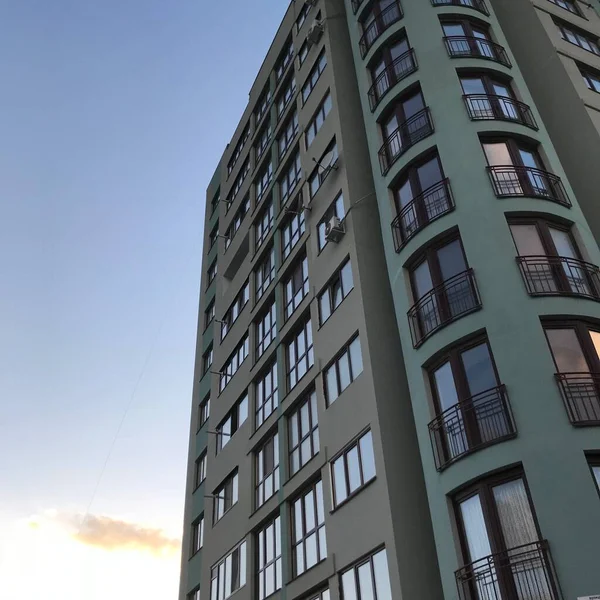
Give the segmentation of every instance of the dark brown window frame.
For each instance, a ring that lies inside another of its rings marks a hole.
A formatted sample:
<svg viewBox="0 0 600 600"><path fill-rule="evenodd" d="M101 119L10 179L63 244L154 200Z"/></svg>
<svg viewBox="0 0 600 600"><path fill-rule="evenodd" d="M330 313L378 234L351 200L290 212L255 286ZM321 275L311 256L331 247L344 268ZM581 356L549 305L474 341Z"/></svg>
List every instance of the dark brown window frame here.
<svg viewBox="0 0 600 600"><path fill-rule="evenodd" d="M198 406L197 429L197 433L205 425L208 420L210 416L210 391L201 401Z"/></svg>
<svg viewBox="0 0 600 600"><path fill-rule="evenodd" d="M265 301L265 306L254 321L255 331L255 362L260 359L276 338L277 334L277 310L275 298ZM272 320L270 326L266 327L264 322L268 319ZM263 333L261 338L260 331L263 328Z"/></svg>
<svg viewBox="0 0 600 600"><path fill-rule="evenodd" d="M285 352L286 382L286 389L289 393L301 381L315 364L314 351L314 338L312 328L312 323L310 311L298 319L298 326L293 329L288 336L284 344ZM304 339L305 350L300 358L298 354L298 339L302 336ZM289 353L291 345L294 349L295 361L293 365L290 364ZM306 369L302 376L298 377L298 367L303 362L305 363ZM291 374L294 373L295 383L291 384ZM308 338L308 331L310 331L310 346L307 344Z"/></svg>
<svg viewBox="0 0 600 600"><path fill-rule="evenodd" d="M215 317L215 300L213 297L209 302L207 307L204 312L204 332L213 321Z"/></svg>
<svg viewBox="0 0 600 600"><path fill-rule="evenodd" d="M600 469L600 452L592 452L590 453L586 453L586 457L590 471L591 476L600 497L600 478L597 479L593 471L594 467Z"/></svg>
<svg viewBox="0 0 600 600"><path fill-rule="evenodd" d="M318 415L318 402L315 388L311 387L308 391L305 391L286 416L287 424L288 446L288 466L290 478L300 471L320 452L320 445ZM306 404L308 407L308 420L309 430L307 434L302 435L301 414L302 409ZM310 456L303 464L301 449L302 445L306 440L310 440ZM292 431L294 427L291 419L296 414L296 434L298 442L295 445L292 440L293 436ZM293 463L293 455L297 452L298 458L298 468L294 470ZM315 414L313 414L312 406L313 398L315 406Z"/></svg>
<svg viewBox="0 0 600 600"><path fill-rule="evenodd" d="M566 4L567 4L573 8L573 10L564 7L559 4L554 0L548 0L554 5L565 10L571 14L574 14L583 18L584 18L580 8L578 5L576 0L560 0Z"/></svg>
<svg viewBox="0 0 600 600"><path fill-rule="evenodd" d="M342 261L330 277L317 296L317 302L319 317L319 326L322 327L339 307L354 288L354 274L352 268L352 263L350 255L347 255ZM352 281L352 286L347 290L344 289L342 277L342 271L348 264L350 267L350 273ZM329 315L323 319L321 308L321 300L326 294L329 307ZM334 300L334 286L339 284L342 296L340 303L336 307Z"/></svg>
<svg viewBox="0 0 600 600"><path fill-rule="evenodd" d="M282 258L284 262L290 255L292 251L296 246L306 231L306 221L303 206L303 196L301 191L290 204L287 212L287 216L282 223L280 227L281 236ZM289 243L285 241L284 233L289 230ZM294 223L296 224L294 229Z"/></svg>
<svg viewBox="0 0 600 600"><path fill-rule="evenodd" d="M207 469L207 450L205 449L197 458L194 464L194 492L203 484L206 479Z"/></svg>
<svg viewBox="0 0 600 600"><path fill-rule="evenodd" d="M191 531L191 537L190 558L196 554L202 549L203 545L204 532L205 526L204 513L203 513L192 522ZM200 533L200 540L197 538ZM196 542L198 541L198 545Z"/></svg>
<svg viewBox="0 0 600 600"><path fill-rule="evenodd" d="M274 413L279 405L279 377L277 361L273 359L261 371L259 375L255 378L253 382L255 394L255 430L258 430L266 421L270 415ZM267 396L265 392L265 382L270 378L271 389L271 393ZM267 414L265 408L268 404L272 405L272 410ZM262 397L262 401L259 405L259 388L261 389Z"/></svg>
<svg viewBox="0 0 600 600"><path fill-rule="evenodd" d="M284 310L284 322L288 321L299 307L310 292L308 268L308 258L306 249L296 257L293 263L287 270L285 275L282 279ZM303 272L306 264L306 276L305 278ZM290 292L291 296L288 298L288 287L290 287ZM301 296L297 301L296 298L300 292ZM295 284L299 284L297 288Z"/></svg>
<svg viewBox="0 0 600 600"><path fill-rule="evenodd" d="M205 376L210 370L214 360L213 345L212 342L202 356L202 376ZM210 356L210 362L207 362L209 358Z"/></svg>
<svg viewBox="0 0 600 600"><path fill-rule="evenodd" d="M227 475L215 489L212 495L213 497L213 527L224 518L227 514L239 501L239 469L237 467ZM233 489L234 491L234 481L237 476L237 484L238 486L237 497L234 501ZM223 498L223 513L218 517L218 511L219 507L218 502ZM227 506L228 501L231 503ZM221 491L224 494L221 496Z"/></svg>
<svg viewBox="0 0 600 600"><path fill-rule="evenodd" d="M257 509L264 505L268 500L276 495L282 484L281 475L279 453L280 447L279 433L277 429L272 429L263 438L260 443L253 451L254 461L254 496L255 508ZM265 490L267 478L273 476L273 493L267 497ZM271 447L268 451L273 453L272 466L267 455L267 447ZM263 476L261 479L259 472L261 459L263 462ZM275 449L275 440L277 437L277 449Z"/></svg>

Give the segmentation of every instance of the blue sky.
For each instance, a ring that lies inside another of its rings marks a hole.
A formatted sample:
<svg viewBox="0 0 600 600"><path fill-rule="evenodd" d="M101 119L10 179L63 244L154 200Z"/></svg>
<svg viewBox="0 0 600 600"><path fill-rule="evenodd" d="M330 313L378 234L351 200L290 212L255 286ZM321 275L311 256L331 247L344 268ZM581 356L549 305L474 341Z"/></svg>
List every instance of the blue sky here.
<svg viewBox="0 0 600 600"><path fill-rule="evenodd" d="M288 3L283 0L211 2L207 0L4 0L0 2L0 368L0 539L9 540L17 524L37 519L30 529L38 532L39 518L65 523L91 506L90 513L158 528L179 536L181 526L203 230L204 190L246 104L250 87ZM140 375L137 391L96 495L92 496L111 442ZM11 549L0 541L0 598L12 600L6 566ZM48 599L72 600L67 593L50 591Z"/></svg>

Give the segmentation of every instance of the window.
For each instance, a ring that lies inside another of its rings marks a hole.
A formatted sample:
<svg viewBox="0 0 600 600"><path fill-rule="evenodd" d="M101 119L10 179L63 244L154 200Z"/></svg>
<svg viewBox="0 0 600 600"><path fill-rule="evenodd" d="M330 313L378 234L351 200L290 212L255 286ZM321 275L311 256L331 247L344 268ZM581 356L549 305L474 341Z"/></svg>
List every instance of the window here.
<svg viewBox="0 0 600 600"><path fill-rule="evenodd" d="M248 334L246 334L227 361L221 370L220 374L219 391L222 392L231 380L249 353L249 343Z"/></svg>
<svg viewBox="0 0 600 600"><path fill-rule="evenodd" d="M256 124L258 124L264 115L266 113L272 98L272 93L270 89L266 89L261 95L258 101L254 112L255 116Z"/></svg>
<svg viewBox="0 0 600 600"><path fill-rule="evenodd" d="M239 490L238 483L238 472L237 469L231 474L224 481L215 491L213 495L213 504L214 508L213 519L213 523L216 523L237 503Z"/></svg>
<svg viewBox="0 0 600 600"><path fill-rule="evenodd" d="M255 160L258 161L262 156L265 151L268 147L271 137L272 133L272 129L270 123L268 123L259 135L257 141L255 145L255 151L256 155Z"/></svg>
<svg viewBox="0 0 600 600"><path fill-rule="evenodd" d="M266 254L261 262L257 267L255 271L255 284L256 302L260 299L271 283L274 279L275 273L275 252L273 247Z"/></svg>
<svg viewBox="0 0 600 600"><path fill-rule="evenodd" d="M217 275L217 260L215 257L215 259L208 268L207 273L208 285L209 285L213 282Z"/></svg>
<svg viewBox="0 0 600 600"><path fill-rule="evenodd" d="M215 316L215 304L214 300L211 300L208 305L204 313L204 328L206 329L212 322Z"/></svg>
<svg viewBox="0 0 600 600"><path fill-rule="evenodd" d="M293 570L296 577L300 575L326 558L327 554L323 494L323 486L322 481L318 481L292 503L292 538Z"/></svg>
<svg viewBox="0 0 600 600"><path fill-rule="evenodd" d="M323 124L332 107L332 102L330 92L328 91L313 117L306 127L305 133L306 139L306 146L308 147L312 143Z"/></svg>
<svg viewBox="0 0 600 600"><path fill-rule="evenodd" d="M235 179L227 198L227 206L226 210L229 211L238 192L239 192L246 177L250 171L250 165L249 158L247 158L244 163Z"/></svg>
<svg viewBox="0 0 600 600"><path fill-rule="evenodd" d="M289 256L292 250L305 232L305 220L301 194L300 193L287 212L287 217L281 230L282 234L282 245L283 261Z"/></svg>
<svg viewBox="0 0 600 600"><path fill-rule="evenodd" d="M300 154L298 151L288 164L288 165L280 181L280 197L282 206L286 203L302 176L302 172Z"/></svg>
<svg viewBox="0 0 600 600"><path fill-rule="evenodd" d="M242 398L236 402L225 418L216 428L216 433L217 437L216 442L217 453L219 453L229 442L238 429L241 427L248 417L248 395L247 391Z"/></svg>
<svg viewBox="0 0 600 600"><path fill-rule="evenodd" d="M318 243L319 251L321 251L328 243L325 236L326 224L334 216L343 221L345 214L344 202L342 193L340 193L332 204L327 210L324 216L318 224Z"/></svg>
<svg viewBox="0 0 600 600"><path fill-rule="evenodd" d="M217 223L209 235L209 251L213 248L217 241L219 236L219 226L218 221Z"/></svg>
<svg viewBox="0 0 600 600"><path fill-rule="evenodd" d="M309 186L311 200L315 195L331 171L337 168L336 165L338 157L338 152L337 145L334 140L328 147L317 163L317 167L313 171L309 178Z"/></svg>
<svg viewBox="0 0 600 600"><path fill-rule="evenodd" d="M316 392L313 390L309 394L288 417L289 452L290 470L290 474L294 475L318 453L320 449L318 427L318 420Z"/></svg>
<svg viewBox="0 0 600 600"><path fill-rule="evenodd" d="M243 148L250 135L250 127L248 123L243 130L239 140L235 146L232 156L228 164L228 175L230 175L233 170L234 166L241 154Z"/></svg>
<svg viewBox="0 0 600 600"><path fill-rule="evenodd" d="M216 210L220 201L220 190L218 190L211 200L211 218L212 216Z"/></svg>
<svg viewBox="0 0 600 600"><path fill-rule="evenodd" d="M207 374L209 371L212 365L213 359L213 350L212 343L208 350L204 353L203 358L203 376Z"/></svg>
<svg viewBox="0 0 600 600"><path fill-rule="evenodd" d="M270 415L274 412L278 405L278 386L277 365L274 361L255 382L256 406L256 428L258 429Z"/></svg>
<svg viewBox="0 0 600 600"><path fill-rule="evenodd" d="M207 454L205 450L195 463L195 476L194 480L195 482L195 489L197 489L204 481L206 477L207 463Z"/></svg>
<svg viewBox="0 0 600 600"><path fill-rule="evenodd" d="M280 94L277 100L277 117L281 118L285 110L292 100L296 91L296 82L293 76L285 86L283 90Z"/></svg>
<svg viewBox="0 0 600 600"><path fill-rule="evenodd" d="M204 516L202 516L192 524L191 547L191 552L192 556L198 552L202 548L203 544L204 526Z"/></svg>
<svg viewBox="0 0 600 600"><path fill-rule="evenodd" d="M257 204L265 193L272 179L273 171L272 163L269 161L263 168L258 177L255 184L256 186L256 200Z"/></svg>
<svg viewBox="0 0 600 600"><path fill-rule="evenodd" d="M340 269L336 272L318 298L320 324L323 325L353 288L353 280L351 264L348 257Z"/></svg>
<svg viewBox="0 0 600 600"><path fill-rule="evenodd" d="M255 225L255 251L259 248L264 241L273 226L274 220L274 210L272 201L269 201L260 214Z"/></svg>
<svg viewBox="0 0 600 600"><path fill-rule="evenodd" d="M296 265L291 274L287 279L284 284L285 319L288 319L298 307L307 295L309 290L308 269L308 261L305 255Z"/></svg>
<svg viewBox="0 0 600 600"><path fill-rule="evenodd" d="M600 492L600 456L591 456L587 459L589 460L590 468L599 492Z"/></svg>
<svg viewBox="0 0 600 600"><path fill-rule="evenodd" d="M386 549L382 549L363 560L351 568L344 571L341 577L341 585L344 599L363 600L392 600L392 594L390 585Z"/></svg>
<svg viewBox="0 0 600 600"><path fill-rule="evenodd" d="M276 83L280 81L285 73L287 67L293 59L294 55L294 50L293 45L291 39L286 42L286 45L275 66Z"/></svg>
<svg viewBox="0 0 600 600"><path fill-rule="evenodd" d="M187 600L201 600L200 593L200 589L198 586L196 589L191 592L186 596Z"/></svg>
<svg viewBox="0 0 600 600"><path fill-rule="evenodd" d="M308 56L309 50L309 46L307 41L305 40L300 49L298 53L299 65L300 67L303 64Z"/></svg>
<svg viewBox="0 0 600 600"><path fill-rule="evenodd" d="M314 593L309 596L306 600L330 600L330 595L329 588L315 594Z"/></svg>
<svg viewBox="0 0 600 600"><path fill-rule="evenodd" d="M257 451L255 456L256 460L256 508L260 507L279 490L280 481L279 468L279 453L278 434L274 433Z"/></svg>
<svg viewBox="0 0 600 600"><path fill-rule="evenodd" d="M577 5L576 0L548 0L558 6L576 15L581 16L581 13Z"/></svg>
<svg viewBox="0 0 600 600"><path fill-rule="evenodd" d="M360 18L363 34L360 40L360 46L361 54L363 58L368 50L387 28L402 18L402 12L400 2L396 0L375 0L370 6L366 14Z"/></svg>
<svg viewBox="0 0 600 600"><path fill-rule="evenodd" d="M295 333L290 341L286 344L287 370L287 388L289 392L302 378L314 364L314 358L312 332L310 317L308 316L301 329Z"/></svg>
<svg viewBox="0 0 600 600"><path fill-rule="evenodd" d="M278 516L257 533L258 563L258 580L259 600L263 600L282 587L281 531L280 516Z"/></svg>
<svg viewBox="0 0 600 600"><path fill-rule="evenodd" d="M298 131L299 126L298 121L297 111L294 111L286 124L282 129L281 133L278 139L279 158L281 159L285 154L287 150L291 145Z"/></svg>
<svg viewBox="0 0 600 600"><path fill-rule="evenodd" d="M587 51L600 56L600 49L597 38L588 33L575 28L570 25L567 25L561 22L555 22L563 39L573 44L578 46Z"/></svg>
<svg viewBox="0 0 600 600"><path fill-rule="evenodd" d="M225 250L227 250L231 244L234 237L241 225L245 216L249 212L250 204L249 198L247 195L242 201L231 222L225 233Z"/></svg>
<svg viewBox="0 0 600 600"><path fill-rule="evenodd" d="M273 302L266 312L262 315L256 323L256 359L258 360L276 337L276 305L274 301Z"/></svg>
<svg viewBox="0 0 600 600"><path fill-rule="evenodd" d="M240 588L246 584L246 542L244 541L235 548L211 568L211 600L225 600Z"/></svg>
<svg viewBox="0 0 600 600"><path fill-rule="evenodd" d="M383 47L378 61L376 61L371 71L371 75L373 83L369 95L371 109L374 110L379 102L391 87L415 71L417 67L413 52L407 39L405 37Z"/></svg>
<svg viewBox="0 0 600 600"><path fill-rule="evenodd" d="M600 93L600 73L591 70L580 66L580 71L588 88L593 91Z"/></svg>
<svg viewBox="0 0 600 600"><path fill-rule="evenodd" d="M327 65L327 59L324 49L317 59L315 64L311 70L302 88L302 98L304 103L306 102L311 93Z"/></svg>
<svg viewBox="0 0 600 600"><path fill-rule="evenodd" d="M202 426L208 421L210 413L210 393L202 401L199 405L198 410L198 425L197 430L199 431Z"/></svg>
<svg viewBox="0 0 600 600"><path fill-rule="evenodd" d="M331 463L334 506L338 506L370 481L376 477L372 437L371 431L367 431L345 449L338 457L333 459Z"/></svg>
<svg viewBox="0 0 600 600"><path fill-rule="evenodd" d="M357 336L347 345L328 368L326 368L324 373L326 398L329 405L335 401L338 397L363 371L363 363L359 337Z"/></svg>
<svg viewBox="0 0 600 600"><path fill-rule="evenodd" d="M312 6L309 2L305 2L302 7L298 16L296 20L296 28L298 32L304 23L309 12Z"/></svg>
<svg viewBox="0 0 600 600"><path fill-rule="evenodd" d="M249 300L249 281L246 281L242 288L235 298L233 302L221 320L221 340L223 340Z"/></svg>

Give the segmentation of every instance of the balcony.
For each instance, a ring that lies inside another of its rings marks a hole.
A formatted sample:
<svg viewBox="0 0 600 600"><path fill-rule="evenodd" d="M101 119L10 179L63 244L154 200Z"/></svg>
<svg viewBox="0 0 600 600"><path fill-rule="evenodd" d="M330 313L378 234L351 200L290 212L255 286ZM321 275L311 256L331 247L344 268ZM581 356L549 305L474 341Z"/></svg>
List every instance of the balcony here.
<svg viewBox="0 0 600 600"><path fill-rule="evenodd" d="M571 423L576 426L596 426L600 425L600 373L578 372L580 373L558 373L555 375L559 387L561 391L567 412Z"/></svg>
<svg viewBox="0 0 600 600"><path fill-rule="evenodd" d="M410 202L404 206L391 225L396 253L400 251L407 242L430 223L453 210L454 206L448 179L444 179L430 187L417 196Z"/></svg>
<svg viewBox="0 0 600 600"><path fill-rule="evenodd" d="M520 256L516 258L522 274L528 294L532 296L575 296L600 301L600 270L596 265L568 257L540 255L542 256Z"/></svg>
<svg viewBox="0 0 600 600"><path fill-rule="evenodd" d="M570 208L571 204L560 178L552 173L531 167L508 165L504 166L493 166L487 168L495 194L498 198L515 197L529 197L538 198L554 202Z"/></svg>
<svg viewBox="0 0 600 600"><path fill-rule="evenodd" d="M481 308L481 304L473 271L471 268L448 279L423 296L407 313L414 348L418 347L435 332L461 317Z"/></svg>
<svg viewBox="0 0 600 600"><path fill-rule="evenodd" d="M393 86L417 70L417 64L413 48L411 49L394 60L391 64L386 66L383 72L378 75L368 92L368 98L372 113L382 99Z"/></svg>
<svg viewBox="0 0 600 600"><path fill-rule="evenodd" d="M494 61L511 68L511 64L504 48L500 45L483 38L468 36L452 36L443 38L450 58L477 58Z"/></svg>
<svg viewBox="0 0 600 600"><path fill-rule="evenodd" d="M505 387L501 385L478 394L447 409L430 422L428 426L437 470L440 471L460 458L489 445L516 436L516 430Z"/></svg>
<svg viewBox="0 0 600 600"><path fill-rule="evenodd" d="M456 6L460 7L471 8L489 16L489 12L485 4L482 0L431 0L432 6Z"/></svg>
<svg viewBox="0 0 600 600"><path fill-rule="evenodd" d="M509 97L493 95L482 95L470 94L463 97L470 119L474 121L479 120L497 120L513 122L521 124L535 130L539 129L530 108L527 104L515 100Z"/></svg>
<svg viewBox="0 0 600 600"><path fill-rule="evenodd" d="M433 133L433 125L430 114L429 109L426 107L402 123L384 142L378 153L381 171L382 175L386 175L391 167L398 159L402 155L411 147L420 141Z"/></svg>
<svg viewBox="0 0 600 600"><path fill-rule="evenodd" d="M369 50L377 39L392 25L398 21L403 17L403 12L400 4L397 0L383 10L382 10L366 28L362 36L359 41L359 47L362 59L364 58Z"/></svg>
<svg viewBox="0 0 600 600"><path fill-rule="evenodd" d="M557 580L547 540L541 540L487 556L461 568L455 574L460 600L560 600L562 596Z"/></svg>

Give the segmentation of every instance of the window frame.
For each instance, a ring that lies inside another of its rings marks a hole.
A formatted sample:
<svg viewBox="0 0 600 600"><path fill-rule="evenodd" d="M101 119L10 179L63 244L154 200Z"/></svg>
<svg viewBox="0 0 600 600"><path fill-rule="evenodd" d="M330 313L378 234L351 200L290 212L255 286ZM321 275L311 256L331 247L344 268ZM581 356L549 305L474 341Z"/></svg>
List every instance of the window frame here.
<svg viewBox="0 0 600 600"><path fill-rule="evenodd" d="M600 56L600 47L598 37L587 31L581 29L572 24L557 20L554 21L554 22L561 36L564 41L590 53L596 56ZM572 41L567 34L571 34L577 41ZM590 48L584 47L586 42Z"/></svg>
<svg viewBox="0 0 600 600"><path fill-rule="evenodd" d="M265 88L261 93L257 101L253 112L255 119L255 127L258 126L265 114L267 114L270 105L273 97L273 95L268 82Z"/></svg>
<svg viewBox="0 0 600 600"><path fill-rule="evenodd" d="M572 14L574 14L583 18L583 15L576 1L577 0L548 0L553 4ZM565 5L567 6L563 6L563 2Z"/></svg>
<svg viewBox="0 0 600 600"><path fill-rule="evenodd" d="M297 86L294 74L292 74L288 80L283 84L280 92L275 102L276 104L277 119L280 120L286 112L286 110L293 100L297 90Z"/></svg>
<svg viewBox="0 0 600 600"><path fill-rule="evenodd" d="M264 368L254 381L255 399L255 430L258 430L265 422L276 410L279 405L278 370L277 360L273 360ZM267 408L272 409L267 413ZM266 393L270 388L270 393Z"/></svg>
<svg viewBox="0 0 600 600"><path fill-rule="evenodd" d="M239 500L239 471L237 467L226 476L213 492L213 527L225 517L229 511L233 509ZM222 499L223 505L223 513L220 512L220 503ZM231 502L227 507L228 500ZM220 495L223 491L223 496Z"/></svg>
<svg viewBox="0 0 600 600"><path fill-rule="evenodd" d="M286 378L286 388L289 393L306 375L315 364L314 357L314 345L310 313L299 319L300 325L294 329L288 338L285 344ZM302 336L304 349L300 358L298 358L298 341ZM299 367L303 362L306 369L302 375L298 378ZM290 356L290 350L293 346L294 363L291 367ZM292 385L292 379L295 379Z"/></svg>
<svg viewBox="0 0 600 600"><path fill-rule="evenodd" d="M585 65L586 66L579 65L579 69L582 77L583 78L587 88L591 91L596 93L600 93L600 72Z"/></svg>
<svg viewBox="0 0 600 600"><path fill-rule="evenodd" d="M212 342L202 356L202 374L203 378L207 373L209 373L213 363L214 358L213 345Z"/></svg>
<svg viewBox="0 0 600 600"><path fill-rule="evenodd" d="M235 146L230 159L227 166L227 177L232 173L246 143L250 136L250 123L247 123L245 126L239 139Z"/></svg>
<svg viewBox="0 0 600 600"><path fill-rule="evenodd" d="M215 317L215 300L213 297L209 302L204 312L204 332L208 328L213 321Z"/></svg>
<svg viewBox="0 0 600 600"><path fill-rule="evenodd" d="M590 331L600 333L600 325L595 324L591 321L586 321L584 317L560 320L548 320L542 321L542 326L557 375L561 373L549 338L546 332L551 329L574 329L580 348L585 359L590 373L600 373L600 359L591 338Z"/></svg>
<svg viewBox="0 0 600 600"><path fill-rule="evenodd" d="M254 451L255 501L255 508L257 509L264 505L270 499L277 494L281 485L281 480L279 450L279 435L276 429L268 434L261 442ZM266 488L270 478L272 478L272 493L267 496ZM267 455L272 452L272 456ZM271 465L272 469L268 470ZM263 476L260 475L262 470Z"/></svg>
<svg viewBox="0 0 600 600"><path fill-rule="evenodd" d="M344 590L344 586L343 577L348 573L352 572L354 585L355 600L363 600L360 585L360 580L358 574L359 569L369 563L369 567L372 598L376 598L380 591L377 586L376 574L373 561L374 557L383 552L385 557L387 582L391 590L391 582L389 570L389 564L387 554L387 550L385 546L379 546L354 562L348 566L339 571L338 577L340 593L343 598Z"/></svg>
<svg viewBox="0 0 600 600"><path fill-rule="evenodd" d="M257 594L258 600L263 600L274 594L283 587L282 563L283 559L282 545L281 516L277 514L257 531L256 536L256 550L257 578ZM274 579L272 590L267 593L266 581L270 570ZM268 549L270 545L266 538L272 536L271 540L273 551L273 557L270 561L268 558ZM260 552L261 547L264 552Z"/></svg>
<svg viewBox="0 0 600 600"><path fill-rule="evenodd" d="M325 324L354 288L354 277L352 269L352 262L349 254L347 255L338 268L334 272L317 296L317 304L319 316L320 328ZM345 291L344 282L342 275L342 271L349 265L349 270L351 283L351 287ZM329 308L329 315L323 320L322 300L326 295ZM334 287L338 284L342 294L340 302L336 305L334 297L335 291Z"/></svg>
<svg viewBox="0 0 600 600"><path fill-rule="evenodd" d="M259 360L276 338L277 334L277 310L275 298L273 298L268 309L263 309L254 322L255 330L255 362ZM270 321L270 325L268 325L267 321Z"/></svg>
<svg viewBox="0 0 600 600"><path fill-rule="evenodd" d="M241 367L250 354L249 349L249 335L246 333L229 356L220 370L219 390L219 394L221 394ZM234 370L233 366L234 362L238 362ZM232 372L228 374L228 371L231 365ZM242 357L240 361L240 356Z"/></svg>
<svg viewBox="0 0 600 600"><path fill-rule="evenodd" d="M217 220L217 222L209 234L209 243L208 252L210 252L217 242L219 235L219 223Z"/></svg>
<svg viewBox="0 0 600 600"><path fill-rule="evenodd" d="M298 111L294 110L280 130L280 134L277 139L277 143L278 157L280 161L283 159L292 145L299 131Z"/></svg>
<svg viewBox="0 0 600 600"><path fill-rule="evenodd" d="M338 150L336 138L334 138L328 145L318 161L316 166L308 177L309 193L311 200L314 199L332 170L337 169L337 163L339 160L339 150ZM323 159L328 153L333 153L333 159L331 163L328 167L322 167L321 163ZM316 187L312 184L317 183Z"/></svg>
<svg viewBox="0 0 600 600"><path fill-rule="evenodd" d="M225 600L247 584L247 549L246 538L239 542L215 563L211 566L210 573L210 600ZM220 590L227 590L228 588L232 589L229 595L220 596ZM223 566L223 575L226 581L220 584L221 573L221 566ZM231 573L227 573L227 561L231 558L230 563ZM232 578L231 585L228 585L227 580L234 574L238 575ZM216 596L212 595L215 590L217 591ZM237 558L237 565L234 564ZM233 587L237 582L237 587Z"/></svg>
<svg viewBox="0 0 600 600"><path fill-rule="evenodd" d="M586 455L588 464L592 478L594 484L600 497L600 454L596 453L591 453ZM598 469L598 474L597 476L593 469Z"/></svg>
<svg viewBox="0 0 600 600"><path fill-rule="evenodd" d="M282 257L283 262L291 255L292 251L296 246L306 231L306 222L303 205L303 195L301 191L290 204L287 216L280 226ZM286 243L286 234L290 239Z"/></svg>
<svg viewBox="0 0 600 600"><path fill-rule="evenodd" d="M210 416L210 391L200 402L198 406L197 427L197 433L205 425L208 420Z"/></svg>
<svg viewBox="0 0 600 600"><path fill-rule="evenodd" d="M273 199L269 199L264 202L264 205L256 219L254 225L255 248L255 252L259 250L259 249L265 241L273 227L275 222Z"/></svg>
<svg viewBox="0 0 600 600"><path fill-rule="evenodd" d="M204 512L199 517L192 522L191 533L191 539L190 537L191 544L190 553L190 557L192 557L200 551L203 547L204 529L205 523L204 516Z"/></svg>
<svg viewBox="0 0 600 600"><path fill-rule="evenodd" d="M273 165L271 160L266 160L264 164L263 164L254 181L255 189L256 207L261 202L273 180Z"/></svg>
<svg viewBox="0 0 600 600"><path fill-rule="evenodd" d="M255 279L255 303L259 301L273 282L275 279L275 250L273 244L272 246L267 247L253 271ZM268 267L268 275L265 277L265 271ZM261 280L259 284L259 279Z"/></svg>
<svg viewBox="0 0 600 600"><path fill-rule="evenodd" d="M320 452L320 444L318 414L318 402L315 387L305 392L286 417L287 424L288 446L288 470L291 477L300 471ZM308 432L303 435L302 430L302 409L307 405ZM309 439L310 455L305 462L302 462L302 445ZM294 457L297 453L298 458L297 462L298 468L294 467ZM297 443L294 443L294 437L297 437Z"/></svg>
<svg viewBox="0 0 600 600"><path fill-rule="evenodd" d="M295 54L291 35L285 43L284 48L280 54L275 64L274 68L276 84L282 80L286 72L289 65L293 61Z"/></svg>
<svg viewBox="0 0 600 600"><path fill-rule="evenodd" d="M210 285L214 282L216 278L218 273L217 266L217 259L216 256L207 269L207 283L206 288L210 287Z"/></svg>
<svg viewBox="0 0 600 600"><path fill-rule="evenodd" d="M298 147L296 152L286 165L282 171L282 174L279 180L280 196L280 202L281 206L284 206L295 191L299 183L302 179L303 175L300 152Z"/></svg>
<svg viewBox="0 0 600 600"><path fill-rule="evenodd" d="M195 462L194 469L194 492L203 484L206 479L207 471L207 450L205 449L198 457Z"/></svg>
<svg viewBox="0 0 600 600"><path fill-rule="evenodd" d="M325 230L327 222L335 215L340 221L344 221L346 213L343 193L341 189L333 201L329 206L322 217L317 226L318 245L319 255L330 242L325 239ZM338 214L338 203L341 201L342 215Z"/></svg>
<svg viewBox="0 0 600 600"><path fill-rule="evenodd" d="M323 126L328 115L331 111L333 107L333 102L330 89L328 89L324 95L317 109L309 121L304 130L305 138L305 145L307 150L312 143ZM321 125L318 124L319 116L321 119ZM312 135L312 139L308 138Z"/></svg>
<svg viewBox="0 0 600 600"><path fill-rule="evenodd" d="M236 295L233 301L223 316L220 323L220 331L221 343L228 334L248 303L250 298L250 290L249 279L247 279L240 290Z"/></svg>
<svg viewBox="0 0 600 600"><path fill-rule="evenodd" d="M324 394L327 407L330 407L341 395L364 371L364 361L362 355L362 349L359 332L356 332L344 346L340 349L332 360L327 364L323 370L323 378ZM344 356L347 357L349 381L348 385L342 388L340 371L340 367L339 363ZM355 373L353 372L358 367L352 363L352 355L349 348L358 340L358 349L360 353L360 369ZM337 395L331 400L328 388L328 378L329 372L334 369Z"/></svg>
<svg viewBox="0 0 600 600"><path fill-rule="evenodd" d="M289 268L285 276L282 280L284 307L284 322L287 322L293 315L308 295L310 290L309 277L308 257L305 250L294 262Z"/></svg>
<svg viewBox="0 0 600 600"><path fill-rule="evenodd" d="M301 88L302 103L305 105L311 95L317 84L328 63L325 48L323 47L305 80Z"/></svg>
<svg viewBox="0 0 600 600"><path fill-rule="evenodd" d="M247 420L249 415L249 395L247 389L243 395L239 398L221 421L215 428L216 442L216 454L218 455L227 445L231 440L235 434ZM242 420L241 416L241 408L245 401L246 405L246 415ZM230 421L229 432L224 432L223 429L228 420Z"/></svg>
<svg viewBox="0 0 600 600"><path fill-rule="evenodd" d="M265 152L268 148L272 137L272 127L270 121L262 128L257 137L256 142L254 146L255 152L255 161L261 159Z"/></svg>

